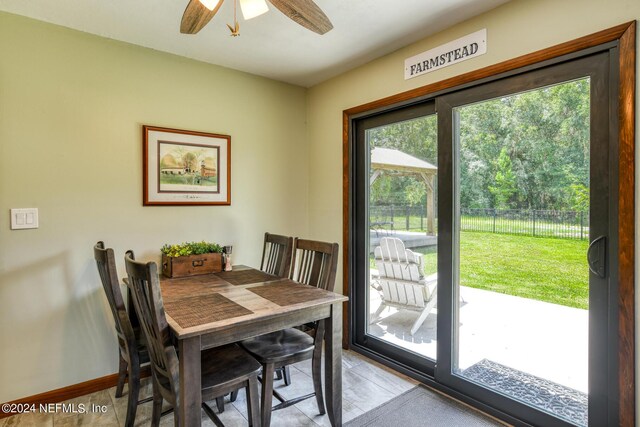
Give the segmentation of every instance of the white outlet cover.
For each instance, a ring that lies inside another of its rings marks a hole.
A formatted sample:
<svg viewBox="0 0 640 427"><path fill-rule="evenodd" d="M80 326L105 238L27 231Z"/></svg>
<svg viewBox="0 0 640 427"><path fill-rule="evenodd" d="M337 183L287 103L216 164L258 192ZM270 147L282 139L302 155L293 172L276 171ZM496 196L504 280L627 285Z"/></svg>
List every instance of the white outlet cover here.
<svg viewBox="0 0 640 427"><path fill-rule="evenodd" d="M11 229L33 229L39 227L38 208L21 208L17 209L11 209Z"/></svg>

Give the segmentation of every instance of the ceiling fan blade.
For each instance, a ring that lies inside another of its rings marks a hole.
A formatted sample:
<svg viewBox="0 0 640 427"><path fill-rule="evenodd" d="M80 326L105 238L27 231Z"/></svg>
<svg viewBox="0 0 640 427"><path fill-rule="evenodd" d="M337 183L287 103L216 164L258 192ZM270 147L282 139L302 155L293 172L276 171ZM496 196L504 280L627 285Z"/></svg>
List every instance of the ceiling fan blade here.
<svg viewBox="0 0 640 427"><path fill-rule="evenodd" d="M210 10L203 5L199 0L190 0L190 1L185 10L181 21L180 32L184 34L196 34L207 24L218 11L224 0L220 0L213 10Z"/></svg>
<svg viewBox="0 0 640 427"><path fill-rule="evenodd" d="M269 0L271 4L288 17L299 24L308 29L322 35L331 30L333 26L329 19L319 7L311 0Z"/></svg>

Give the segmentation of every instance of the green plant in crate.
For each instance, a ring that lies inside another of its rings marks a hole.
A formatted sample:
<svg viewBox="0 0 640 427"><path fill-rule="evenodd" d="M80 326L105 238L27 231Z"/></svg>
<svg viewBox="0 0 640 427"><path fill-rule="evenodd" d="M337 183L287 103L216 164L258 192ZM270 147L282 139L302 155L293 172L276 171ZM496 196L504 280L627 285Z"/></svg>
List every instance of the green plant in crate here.
<svg viewBox="0 0 640 427"><path fill-rule="evenodd" d="M215 243L202 241L200 242L187 242L172 245L166 244L162 246L161 251L164 254L169 257L177 257L195 255L199 255L207 253L223 253L223 247Z"/></svg>

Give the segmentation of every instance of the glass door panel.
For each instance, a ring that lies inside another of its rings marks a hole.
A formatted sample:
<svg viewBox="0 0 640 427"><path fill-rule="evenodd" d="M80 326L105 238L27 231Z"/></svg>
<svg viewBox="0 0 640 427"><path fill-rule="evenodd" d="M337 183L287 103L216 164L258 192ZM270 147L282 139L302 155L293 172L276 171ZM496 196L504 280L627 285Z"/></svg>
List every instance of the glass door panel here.
<svg viewBox="0 0 640 427"><path fill-rule="evenodd" d="M355 303L353 308L355 344L378 356L428 375L433 375L437 356L437 320L438 252L437 187L438 167L437 120L434 101L423 101L416 104L355 120L354 172L355 176L353 214L355 219L354 236L355 259L353 269L354 285L351 295Z"/></svg>
<svg viewBox="0 0 640 427"><path fill-rule="evenodd" d="M455 332L454 373L468 380L577 425L586 426L588 417L588 380L589 274L586 255L589 241L590 81L586 78L455 108L453 112L459 147L459 201L456 213L459 257L457 288L458 320Z"/></svg>
<svg viewBox="0 0 640 427"><path fill-rule="evenodd" d="M439 349L436 379L448 386L535 425L556 426L607 425L607 365L609 277L606 270L609 239L609 133L607 84L608 62L606 55L596 55L480 85L438 98L440 187L439 222Z"/></svg>
<svg viewBox="0 0 640 427"><path fill-rule="evenodd" d="M434 114L409 120L387 124L366 130L365 138L369 151L369 280L367 304L370 319L366 327L366 333L398 348L435 360L437 353L437 235L437 223L435 211L437 196L437 119Z"/></svg>

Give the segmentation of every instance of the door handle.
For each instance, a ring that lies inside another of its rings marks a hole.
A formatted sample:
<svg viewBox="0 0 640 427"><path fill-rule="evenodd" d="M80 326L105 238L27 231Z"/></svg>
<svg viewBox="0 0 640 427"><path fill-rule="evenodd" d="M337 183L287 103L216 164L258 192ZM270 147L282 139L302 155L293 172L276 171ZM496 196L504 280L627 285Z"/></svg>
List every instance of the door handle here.
<svg viewBox="0 0 640 427"><path fill-rule="evenodd" d="M606 276L606 236L600 236L592 241L589 246L587 253L587 259L590 271L597 276L604 279Z"/></svg>

